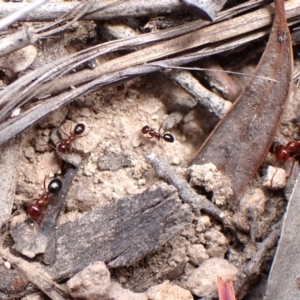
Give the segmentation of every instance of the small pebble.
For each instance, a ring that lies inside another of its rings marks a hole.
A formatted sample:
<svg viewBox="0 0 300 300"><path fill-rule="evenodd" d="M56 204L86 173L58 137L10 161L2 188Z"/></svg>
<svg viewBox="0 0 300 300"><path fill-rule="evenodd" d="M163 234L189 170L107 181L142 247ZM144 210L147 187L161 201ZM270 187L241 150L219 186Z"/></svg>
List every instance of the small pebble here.
<svg viewBox="0 0 300 300"><path fill-rule="evenodd" d="M285 170L281 168L277 168L272 166L269 166L267 170L267 173L264 179L263 186L268 188L271 189L276 190L284 188L286 185L286 174Z"/></svg>
<svg viewBox="0 0 300 300"><path fill-rule="evenodd" d="M11 263L8 261L6 261L5 260L4 265L7 269L11 269Z"/></svg>
<svg viewBox="0 0 300 300"><path fill-rule="evenodd" d="M146 179L139 179L138 181L138 185L141 185L139 186L144 185L146 184Z"/></svg>

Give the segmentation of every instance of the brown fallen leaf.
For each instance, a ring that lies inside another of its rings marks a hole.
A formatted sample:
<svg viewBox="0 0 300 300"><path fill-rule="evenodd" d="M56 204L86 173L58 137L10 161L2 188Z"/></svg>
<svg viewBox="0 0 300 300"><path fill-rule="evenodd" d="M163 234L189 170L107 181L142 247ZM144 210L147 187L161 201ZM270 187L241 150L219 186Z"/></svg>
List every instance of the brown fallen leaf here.
<svg viewBox="0 0 300 300"><path fill-rule="evenodd" d="M219 300L236 300L236 299L233 288L233 284L232 280L227 281L223 281L222 277L218 276L217 277L217 282L218 290Z"/></svg>
<svg viewBox="0 0 300 300"><path fill-rule="evenodd" d="M256 76L264 76L276 80L276 82L254 77L249 80L241 95L237 100L231 109L220 122L200 149L198 153L191 164L203 164L211 162L217 166L224 174L230 178L235 198L240 195L246 185L254 175L262 162L265 158L270 147L280 122L288 98L291 80L292 62L292 57L291 40L286 20L283 0L277 0L275 3L275 16L269 40L266 48L254 74Z"/></svg>

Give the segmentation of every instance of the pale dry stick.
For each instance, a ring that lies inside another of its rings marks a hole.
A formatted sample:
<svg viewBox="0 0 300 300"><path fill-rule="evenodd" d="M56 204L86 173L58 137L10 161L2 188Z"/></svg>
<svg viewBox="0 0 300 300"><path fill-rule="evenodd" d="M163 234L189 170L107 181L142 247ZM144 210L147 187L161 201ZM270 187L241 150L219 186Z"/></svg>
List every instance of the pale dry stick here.
<svg viewBox="0 0 300 300"><path fill-rule="evenodd" d="M29 13L33 11L40 6L48 1L49 0L36 0L35 2L28 4L28 3L24 6L21 9L19 6L18 10L7 16L7 15L3 18L0 21L0 30L5 29L3 28L7 27L15 22L16 22L23 18Z"/></svg>
<svg viewBox="0 0 300 300"><path fill-rule="evenodd" d="M0 250L0 254L3 259L9 261L13 267L25 275L28 280L35 285L49 297L54 300L64 300L68 293L64 288L52 280L51 276L42 268L40 264L36 262L32 263L25 260L19 257L12 255L8 249L1 247Z"/></svg>
<svg viewBox="0 0 300 300"><path fill-rule="evenodd" d="M230 101L225 100L207 89L195 78L193 76L190 72L186 71L172 71L170 72L166 72L167 76L171 78L174 82L180 86L187 92L194 97L199 104L220 119L221 119L226 112L231 108L232 104Z"/></svg>
<svg viewBox="0 0 300 300"><path fill-rule="evenodd" d="M33 27L26 27L12 34L7 35L7 36L0 39L0 57L15 51L24 47L35 43L38 39L38 37Z"/></svg>
<svg viewBox="0 0 300 300"><path fill-rule="evenodd" d="M169 165L165 160L154 153L147 155L146 157L149 162L154 168L159 177L161 177L172 185L177 188L179 194L181 199L186 203L190 204L196 214L198 214L202 211L214 217L219 220L225 225L229 227L233 227L230 217L226 216L223 211L205 197L196 193L183 178L171 169Z"/></svg>
<svg viewBox="0 0 300 300"><path fill-rule="evenodd" d="M149 1L127 0L112 1L110 0L102 0L96 2L95 6L90 9L87 15L83 17L83 20L107 20L116 18L116 16L121 17L137 17L168 13L177 10L183 7L178 0L153 0ZM55 3L49 3L43 6L31 13L23 17L22 21L46 21L58 19L64 14L72 10L82 2L60 2L59 4ZM0 17L3 17L14 12L18 9L26 7L27 3L0 3Z"/></svg>

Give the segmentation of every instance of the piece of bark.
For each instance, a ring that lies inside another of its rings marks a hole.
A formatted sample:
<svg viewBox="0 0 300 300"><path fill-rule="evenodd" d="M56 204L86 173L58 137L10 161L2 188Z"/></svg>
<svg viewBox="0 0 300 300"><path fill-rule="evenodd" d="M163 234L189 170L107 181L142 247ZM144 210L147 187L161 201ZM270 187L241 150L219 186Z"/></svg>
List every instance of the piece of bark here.
<svg viewBox="0 0 300 300"><path fill-rule="evenodd" d="M29 219L24 222L20 223L16 226L11 228L10 233L15 242L13 248L29 258L35 257L35 255L45 253L50 242L55 245L55 240L56 222L60 212L64 205L64 201L73 179L76 174L78 169L72 165L67 171L62 180L63 184L62 190L57 195L50 199L51 203L47 207L45 214L40 224L33 224L31 220ZM48 254L46 263L52 262L53 260L54 253L52 252Z"/></svg>
<svg viewBox="0 0 300 300"><path fill-rule="evenodd" d="M15 137L8 141L7 143L0 146L0 184L1 188L0 199L0 228L4 221L8 219L11 213L13 205L15 195L16 185L17 183L20 158L20 141L19 137Z"/></svg>
<svg viewBox="0 0 300 300"><path fill-rule="evenodd" d="M104 261L110 267L119 267L129 265L155 250L180 233L192 221L192 215L187 205L182 204L174 187L163 184L155 188L150 189L141 194L119 200L113 203L107 205L85 215L77 221L64 224L57 231L57 245L56 260L54 264L46 267L47 272L56 279L60 280L71 277L92 262L98 260Z"/></svg>
<svg viewBox="0 0 300 300"><path fill-rule="evenodd" d="M258 65L254 75L268 77L278 82L266 80L256 77L252 77L244 89L241 95L230 110L219 123L201 148L191 164L201 164L212 163L230 179L235 199L241 194L246 185L252 178L265 158L269 150L279 125L288 99L292 72L292 57L291 40L286 20L283 0L277 0L275 3L275 16L273 25L267 47Z"/></svg>

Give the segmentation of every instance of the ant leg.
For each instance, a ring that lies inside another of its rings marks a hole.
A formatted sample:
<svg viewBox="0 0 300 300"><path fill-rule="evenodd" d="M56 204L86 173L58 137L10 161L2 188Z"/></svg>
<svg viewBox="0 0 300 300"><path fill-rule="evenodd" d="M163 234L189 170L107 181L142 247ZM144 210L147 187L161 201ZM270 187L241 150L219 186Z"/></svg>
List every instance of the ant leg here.
<svg viewBox="0 0 300 300"><path fill-rule="evenodd" d="M296 159L297 158L293 157L293 160L291 169L289 175L285 176L287 177L291 176L292 172Z"/></svg>
<svg viewBox="0 0 300 300"><path fill-rule="evenodd" d="M287 135L288 139L289 137L293 142L297 142L296 141L289 132Z"/></svg>
<svg viewBox="0 0 300 300"><path fill-rule="evenodd" d="M273 180L277 172L278 168L276 165L276 169L272 177L271 182L271 186L273 186Z"/></svg>
<svg viewBox="0 0 300 300"><path fill-rule="evenodd" d="M46 175L44 178L44 184L43 182L44 186L44 192L46 192Z"/></svg>
<svg viewBox="0 0 300 300"><path fill-rule="evenodd" d="M67 136L69 139L71 135L72 123L70 125L70 130L68 131L70 131L68 135L64 130L62 125L60 128L60 131L66 136Z"/></svg>
<svg viewBox="0 0 300 300"><path fill-rule="evenodd" d="M53 149L54 150L58 149L54 146L50 144L49 143L49 147ZM56 143L56 145L60 143L60 141Z"/></svg>
<svg viewBox="0 0 300 300"><path fill-rule="evenodd" d="M2 226L10 222L12 218L18 214L19 213L20 213L19 209L17 210L10 215L7 219L3 221Z"/></svg>

